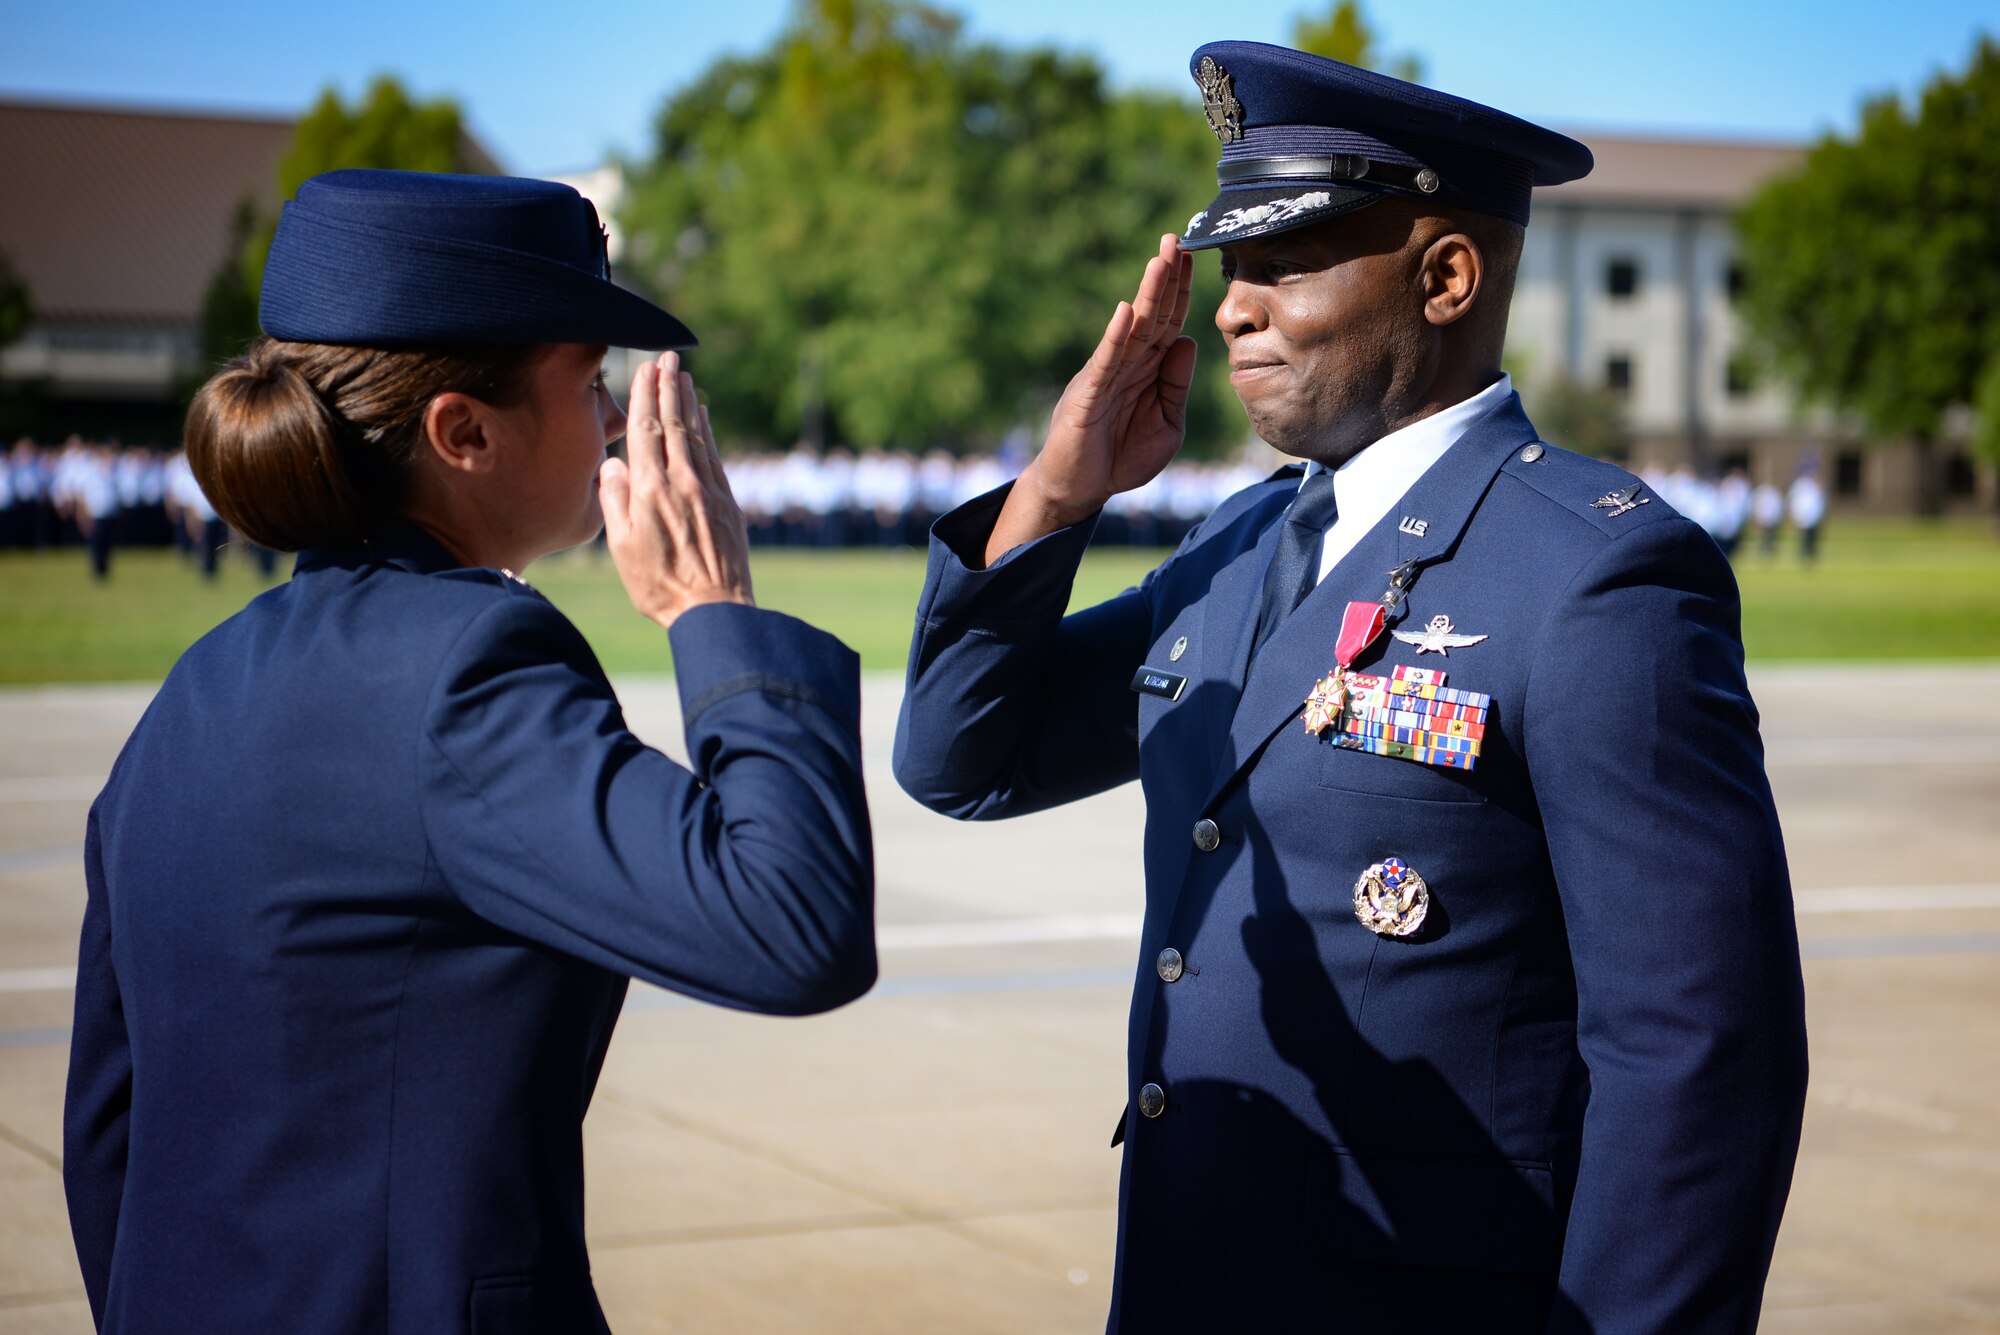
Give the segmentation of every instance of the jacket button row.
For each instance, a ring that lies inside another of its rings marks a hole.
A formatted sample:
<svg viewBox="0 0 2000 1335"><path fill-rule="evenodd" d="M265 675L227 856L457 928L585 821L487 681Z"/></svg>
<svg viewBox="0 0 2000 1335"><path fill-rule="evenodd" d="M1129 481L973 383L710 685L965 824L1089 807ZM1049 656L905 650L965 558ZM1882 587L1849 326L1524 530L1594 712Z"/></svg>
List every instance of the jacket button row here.
<svg viewBox="0 0 2000 1335"><path fill-rule="evenodd" d="M1156 963L1156 970L1161 980L1168 983L1173 983L1181 977L1184 971L1184 958L1176 948L1168 947L1159 952Z"/></svg>
<svg viewBox="0 0 2000 1335"><path fill-rule="evenodd" d="M1158 1083L1147 1083L1140 1089L1138 1102L1139 1110L1143 1116L1150 1119L1159 1117L1165 1109L1166 1097L1163 1089Z"/></svg>
<svg viewBox="0 0 2000 1335"><path fill-rule="evenodd" d="M1205 853L1213 851L1220 845L1221 837L1219 826L1213 819L1203 818L1194 824L1192 834L1193 840L1197 848Z"/></svg>

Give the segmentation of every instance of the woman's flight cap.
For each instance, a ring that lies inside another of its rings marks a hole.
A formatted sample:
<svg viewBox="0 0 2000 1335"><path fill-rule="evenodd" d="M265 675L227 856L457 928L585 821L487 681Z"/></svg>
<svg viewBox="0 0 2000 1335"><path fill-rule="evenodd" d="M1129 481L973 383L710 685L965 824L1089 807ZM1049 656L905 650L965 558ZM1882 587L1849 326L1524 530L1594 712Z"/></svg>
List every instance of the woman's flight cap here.
<svg viewBox="0 0 2000 1335"><path fill-rule="evenodd" d="M676 317L610 281L607 238L593 205L570 186L531 179L354 169L325 173L307 180L282 211L265 269L258 317L265 334L290 341L378 347L544 343L583 343L642 349L692 348L698 340Z"/></svg>

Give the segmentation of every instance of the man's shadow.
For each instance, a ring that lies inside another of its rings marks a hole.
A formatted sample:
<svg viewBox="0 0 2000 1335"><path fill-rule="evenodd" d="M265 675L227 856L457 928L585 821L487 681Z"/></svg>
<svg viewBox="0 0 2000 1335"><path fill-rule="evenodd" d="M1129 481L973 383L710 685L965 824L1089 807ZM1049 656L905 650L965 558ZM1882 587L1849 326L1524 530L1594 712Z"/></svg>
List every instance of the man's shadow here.
<svg viewBox="0 0 2000 1335"><path fill-rule="evenodd" d="M1266 837L1255 831L1224 848L1251 861L1252 911L1240 925L1244 958L1256 973L1264 1041L1289 1070L1274 1070L1267 1088L1213 1078L1173 1081L1166 1113L1207 1111L1229 1134L1211 1141L1177 1138L1177 1153L1208 1160L1188 1167L1199 1196L1179 1192L1168 1161L1127 1182L1128 1229L1137 1244L1123 1262L1152 1276L1123 1288L1120 1328L1430 1332L1590 1331L1589 1323L1556 1289L1573 1165L1512 1162L1448 1077L1426 1058L1385 1056L1356 1027L1368 1001L1366 980L1336 987L1321 938L1332 932L1368 933L1348 908L1350 890L1331 881L1301 891L1342 901L1316 928L1300 905ZM1383 952L1438 949L1452 933L1450 896L1434 894L1425 927L1413 939L1376 939L1365 976L1384 966ZM1193 941L1223 877L1187 885L1173 916L1175 937ZM1165 1050L1174 1011L1162 1006L1152 1016L1145 1046L1154 1054ZM1149 1227L1150 1216L1194 1208L1206 1211L1198 1226ZM1308 1081L1316 1126L1294 1112L1300 1075ZM1269 1089L1291 1087L1291 1107ZM1203 1035L1204 1044L1227 1043L1228 1035ZM1228 791L1210 809L1228 805Z"/></svg>

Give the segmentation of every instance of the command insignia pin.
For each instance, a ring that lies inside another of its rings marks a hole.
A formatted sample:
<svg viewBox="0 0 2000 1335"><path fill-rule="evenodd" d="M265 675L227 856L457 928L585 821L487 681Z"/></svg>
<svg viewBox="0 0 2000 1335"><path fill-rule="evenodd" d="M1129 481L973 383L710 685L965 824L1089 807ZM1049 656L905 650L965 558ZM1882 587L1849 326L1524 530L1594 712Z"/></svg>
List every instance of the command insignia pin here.
<svg viewBox="0 0 2000 1335"><path fill-rule="evenodd" d="M1448 658L1448 649L1468 647L1487 639L1486 635L1469 636L1455 633L1453 624L1447 615L1439 614L1431 620L1423 631L1414 633L1397 630L1391 632L1396 639L1415 646L1419 655L1428 652L1434 652Z"/></svg>
<svg viewBox="0 0 2000 1335"><path fill-rule="evenodd" d="M1408 937L1420 929L1427 913L1430 895L1424 880L1398 858L1392 857L1371 866L1362 873L1354 888L1354 908L1358 920L1371 931L1383 936Z"/></svg>
<svg viewBox="0 0 2000 1335"><path fill-rule="evenodd" d="M1171 648L1169 655L1170 661L1179 661L1187 649L1189 642L1187 636L1180 636L1175 642Z"/></svg>
<svg viewBox="0 0 2000 1335"><path fill-rule="evenodd" d="M1242 137L1243 106L1233 94L1233 77L1210 57L1204 56L1197 67L1197 82L1204 101L1204 110L1209 124L1222 143L1227 144Z"/></svg>
<svg viewBox="0 0 2000 1335"><path fill-rule="evenodd" d="M1611 492L1591 503L1591 507L1609 510L1608 518L1615 518L1650 502L1650 498L1638 496L1643 485L1635 484L1622 490Z"/></svg>
<svg viewBox="0 0 2000 1335"><path fill-rule="evenodd" d="M1330 727L1338 728L1350 695L1343 670L1337 669L1315 684L1305 701L1306 708L1302 715L1307 733L1317 736Z"/></svg>

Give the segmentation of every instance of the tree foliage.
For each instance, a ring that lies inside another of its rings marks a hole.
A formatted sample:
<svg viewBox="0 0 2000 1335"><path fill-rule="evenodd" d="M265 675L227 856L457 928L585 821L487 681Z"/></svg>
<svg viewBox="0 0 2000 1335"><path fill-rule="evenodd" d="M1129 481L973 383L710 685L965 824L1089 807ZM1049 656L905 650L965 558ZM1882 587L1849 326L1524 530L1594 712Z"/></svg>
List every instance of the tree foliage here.
<svg viewBox="0 0 2000 1335"><path fill-rule="evenodd" d="M1772 363L1809 398L1854 414L1875 439L1933 440L1948 409L1973 402L2000 352L2000 159L2000 44L1982 37L1966 72L1934 79L1911 108L1892 96L1867 103L1856 137L1821 139L1796 171L1767 184L1738 217L1746 279L1744 311L1750 330Z"/></svg>
<svg viewBox="0 0 2000 1335"><path fill-rule="evenodd" d="M452 100L414 101L393 76L379 76L351 109L331 87L324 91L296 125L291 143L277 165L278 198L289 201L307 179L322 172L347 168L381 168L424 171L491 172L495 166L475 149L464 132L461 111ZM276 228L276 217L261 216L247 198L232 217L232 238L225 267L212 277L204 298L201 333L205 356L230 357L257 336L256 310L263 269Z"/></svg>
<svg viewBox="0 0 2000 1335"><path fill-rule="evenodd" d="M1191 99L1109 92L1094 60L1046 48L1013 49L967 40L956 16L905 0L805 0L769 50L719 61L668 100L658 117L654 158L633 168L625 216L629 264L704 340L693 358L721 429L736 438L779 444L798 438L914 447L984 443L1043 416L1095 343L1116 299L1130 295L1160 233L1175 228L1210 196L1215 145ZM1198 448L1241 440L1244 423L1227 386L1219 339L1206 325L1220 285L1209 265L1189 329L1206 340L1189 439Z"/></svg>
<svg viewBox="0 0 2000 1335"><path fill-rule="evenodd" d="M1421 64L1416 56L1408 53L1387 59L1378 49L1375 34L1367 22L1357 0L1339 0L1324 16L1302 15L1293 22L1292 45L1297 49L1359 67L1380 70L1407 81L1421 81Z"/></svg>
<svg viewBox="0 0 2000 1335"><path fill-rule="evenodd" d="M24 278L14 269L10 260L4 252L0 252L0 347L5 347L20 337L34 318L34 308L30 290Z"/></svg>

